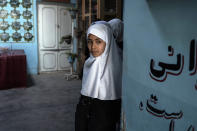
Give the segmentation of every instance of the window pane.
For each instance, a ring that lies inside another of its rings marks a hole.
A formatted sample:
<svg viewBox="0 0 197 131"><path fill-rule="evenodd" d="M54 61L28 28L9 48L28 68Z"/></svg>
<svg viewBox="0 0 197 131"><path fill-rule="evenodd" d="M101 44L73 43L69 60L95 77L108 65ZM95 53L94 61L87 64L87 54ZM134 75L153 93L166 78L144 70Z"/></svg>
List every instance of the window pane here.
<svg viewBox="0 0 197 131"><path fill-rule="evenodd" d="M85 13L89 13L89 0L85 0Z"/></svg>

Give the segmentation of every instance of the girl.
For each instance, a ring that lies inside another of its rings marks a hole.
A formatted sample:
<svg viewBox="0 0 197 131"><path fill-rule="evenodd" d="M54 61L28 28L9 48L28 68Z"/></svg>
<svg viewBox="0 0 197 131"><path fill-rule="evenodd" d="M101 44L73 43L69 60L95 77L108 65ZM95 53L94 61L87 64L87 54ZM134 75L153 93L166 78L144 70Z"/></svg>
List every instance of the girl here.
<svg viewBox="0 0 197 131"><path fill-rule="evenodd" d="M75 120L75 131L116 131L117 125L120 119L121 102L120 97L121 99L122 71L122 62L121 57L118 52L120 52L113 35L113 32L109 24L104 22L97 22L88 28L87 34L88 48L90 53L90 57L86 61L84 65L82 84L81 96L79 102L77 106Z"/></svg>

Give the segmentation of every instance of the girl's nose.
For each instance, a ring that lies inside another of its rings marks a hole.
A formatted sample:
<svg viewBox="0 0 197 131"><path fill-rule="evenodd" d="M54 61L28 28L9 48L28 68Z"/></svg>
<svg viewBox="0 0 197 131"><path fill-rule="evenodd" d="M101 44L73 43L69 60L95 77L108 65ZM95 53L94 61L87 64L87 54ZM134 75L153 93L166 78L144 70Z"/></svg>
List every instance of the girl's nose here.
<svg viewBox="0 0 197 131"><path fill-rule="evenodd" d="M96 44L97 43L93 42L92 47L92 49L95 49L96 48Z"/></svg>

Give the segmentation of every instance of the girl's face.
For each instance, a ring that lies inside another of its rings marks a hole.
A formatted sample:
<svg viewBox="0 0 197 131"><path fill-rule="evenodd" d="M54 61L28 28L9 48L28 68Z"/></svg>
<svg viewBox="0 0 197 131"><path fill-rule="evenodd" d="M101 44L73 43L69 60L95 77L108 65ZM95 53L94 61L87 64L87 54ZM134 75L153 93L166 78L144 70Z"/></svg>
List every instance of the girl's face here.
<svg viewBox="0 0 197 131"><path fill-rule="evenodd" d="M89 33L88 40L88 47L89 51L94 57L98 57L99 56L104 52L106 44L103 40L94 35L90 34Z"/></svg>

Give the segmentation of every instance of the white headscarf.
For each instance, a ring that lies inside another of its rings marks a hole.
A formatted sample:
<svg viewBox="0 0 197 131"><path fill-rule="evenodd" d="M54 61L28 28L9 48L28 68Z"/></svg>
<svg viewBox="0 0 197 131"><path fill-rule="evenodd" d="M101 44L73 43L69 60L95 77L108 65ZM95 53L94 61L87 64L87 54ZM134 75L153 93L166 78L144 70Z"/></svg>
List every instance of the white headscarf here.
<svg viewBox="0 0 197 131"><path fill-rule="evenodd" d="M113 100L118 99L121 97L122 77L122 62L121 57L118 52L119 52L119 49L113 36L113 33L110 27L103 23L96 23L92 25L91 25L88 30L87 35L92 34L98 37L107 43L104 51L100 56L96 57L93 57L90 53L90 56L86 61L84 65L81 94L87 96L94 98L97 98L103 100Z"/></svg>
<svg viewBox="0 0 197 131"><path fill-rule="evenodd" d="M110 24L110 25L113 31L115 39L119 42L122 42L123 40L123 30L124 26L123 28L123 22L119 19L115 18L107 22Z"/></svg>

